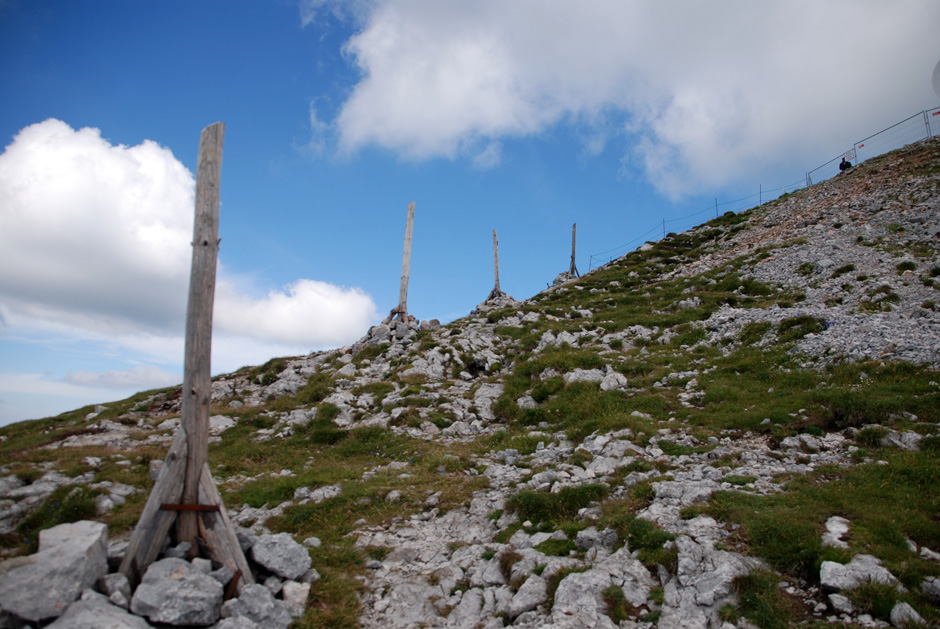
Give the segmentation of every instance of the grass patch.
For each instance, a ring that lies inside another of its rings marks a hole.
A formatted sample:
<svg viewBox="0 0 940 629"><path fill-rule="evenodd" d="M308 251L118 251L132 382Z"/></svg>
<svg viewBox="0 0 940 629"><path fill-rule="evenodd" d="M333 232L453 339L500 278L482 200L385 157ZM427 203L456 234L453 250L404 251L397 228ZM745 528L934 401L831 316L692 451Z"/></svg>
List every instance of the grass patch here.
<svg viewBox="0 0 940 629"><path fill-rule="evenodd" d="M764 558L777 570L812 581L818 581L819 566L831 551L822 547L820 535L824 522L833 515L840 515L852 521L852 549L881 557L888 568L912 590L925 578L940 571L910 551L905 540L910 539L919 545L936 546L940 537L940 523L934 515L940 511L940 457L937 453L884 451L882 455L889 465L866 464L847 469L824 468L790 481L786 492L769 496L755 496L739 492L719 492L714 495L706 510L719 520L740 523L750 551Z"/></svg>
<svg viewBox="0 0 940 629"><path fill-rule="evenodd" d="M540 492L526 489L508 498L506 502L506 509L516 514L521 520L529 520L535 523L548 522L557 524L575 518L579 509L589 506L593 502L601 500L606 494L607 488L600 484L590 484L573 487L566 487L555 493Z"/></svg>
<svg viewBox="0 0 940 629"><path fill-rule="evenodd" d="M841 266L834 270L830 277L832 279L836 278L840 276L851 272L855 270L856 268L854 264L847 264L842 266Z"/></svg>
<svg viewBox="0 0 940 629"><path fill-rule="evenodd" d="M764 322L750 322L744 325L738 336L738 341L743 344L750 345L759 342L763 337L772 327L770 322L762 321Z"/></svg>
<svg viewBox="0 0 940 629"><path fill-rule="evenodd" d="M783 342L790 342L799 340L812 333L820 333L824 328L824 322L817 318L807 315L802 315L782 320L778 325L778 337Z"/></svg>
<svg viewBox="0 0 940 629"><path fill-rule="evenodd" d="M47 529L59 524L75 522L81 520L92 520L96 518L95 496L100 492L83 487L78 487L65 485L59 487L52 492L38 509L24 518L17 527L17 532L26 538L29 553L35 553L38 549L38 535L41 530Z"/></svg>
<svg viewBox="0 0 940 629"><path fill-rule="evenodd" d="M785 595L778 587L779 575L772 572L758 570L736 579L733 584L734 590L739 598L739 613L763 629L787 629L806 617L806 612L800 602Z"/></svg>

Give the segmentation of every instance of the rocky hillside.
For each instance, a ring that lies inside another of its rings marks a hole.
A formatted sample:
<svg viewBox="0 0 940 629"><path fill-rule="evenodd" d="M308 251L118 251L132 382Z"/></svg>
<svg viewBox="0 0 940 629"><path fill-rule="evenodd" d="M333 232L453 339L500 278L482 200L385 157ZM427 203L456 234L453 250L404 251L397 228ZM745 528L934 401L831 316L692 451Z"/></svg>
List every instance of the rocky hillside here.
<svg viewBox="0 0 940 629"><path fill-rule="evenodd" d="M940 139L872 159L845 174L739 214L727 214L682 234L674 234L521 303L503 297L446 326L412 320L375 326L353 347L269 362L214 379L210 465L245 548L250 548L265 602L293 614L293 627L639 627L940 626ZM0 543L7 557L36 551L38 532L62 522L93 520L106 524L109 564L119 560L177 426L180 391L171 389L0 429ZM220 617L174 620L148 612L144 595L118 590L103 576L82 603L97 610L131 608L124 626L206 626ZM244 594L222 606L219 627L285 627L291 616L262 614ZM0 627L46 626L55 616L13 611L11 575L23 558L0 564ZM273 539L286 540L286 553L312 569L283 571L262 559ZM168 539L166 557L183 555Z"/></svg>

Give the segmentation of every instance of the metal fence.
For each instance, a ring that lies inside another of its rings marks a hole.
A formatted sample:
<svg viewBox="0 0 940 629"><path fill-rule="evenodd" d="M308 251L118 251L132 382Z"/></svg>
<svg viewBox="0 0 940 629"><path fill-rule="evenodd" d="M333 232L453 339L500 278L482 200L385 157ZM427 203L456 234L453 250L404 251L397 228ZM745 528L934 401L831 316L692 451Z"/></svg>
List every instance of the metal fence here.
<svg viewBox="0 0 940 629"><path fill-rule="evenodd" d="M806 185L809 186L829 178L839 173L839 166L843 156L855 165L890 151L940 134L940 107L932 110L925 110L855 143L849 151L808 172L806 176Z"/></svg>
<svg viewBox="0 0 940 629"><path fill-rule="evenodd" d="M635 244L645 242L658 235L664 237L670 232L684 231L698 225L714 216L730 211L737 213L775 199L784 194L821 182L838 174L841 161L844 157L856 165L864 161L898 148L940 135L940 107L930 110L925 110L855 143L853 148L806 173L805 181L799 181L773 189L764 189L761 185L756 193L733 201L720 202L715 198L715 204L689 215L672 219L664 219L649 230L628 242L608 250L590 256L589 270L608 263L630 251Z"/></svg>

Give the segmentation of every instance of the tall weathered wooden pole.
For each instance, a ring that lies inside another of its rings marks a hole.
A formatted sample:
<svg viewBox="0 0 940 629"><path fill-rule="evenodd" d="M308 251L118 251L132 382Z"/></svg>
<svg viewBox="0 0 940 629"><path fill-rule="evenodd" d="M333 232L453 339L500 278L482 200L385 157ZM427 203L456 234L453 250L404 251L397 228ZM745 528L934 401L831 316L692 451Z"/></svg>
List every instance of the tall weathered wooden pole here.
<svg viewBox="0 0 940 629"><path fill-rule="evenodd" d="M412 233L414 213L414 202L410 202L407 211L407 215L402 268L399 303L397 310L397 316L403 321L407 321L407 297L410 268L410 261L412 241Z"/></svg>
<svg viewBox="0 0 940 629"><path fill-rule="evenodd" d="M571 260L569 272L569 275L573 277L575 276L579 277L580 275L576 267L575 263L576 241L576 223L574 223L572 229L572 247Z"/></svg>
<svg viewBox="0 0 940 629"><path fill-rule="evenodd" d="M134 588L148 567L156 558L174 522L178 523L177 542L190 541L192 554L199 550L198 537L204 542L213 558L230 568L235 576L230 588L240 590L244 583L253 583L253 578L208 467L208 431L211 400L211 333L218 245L219 189L224 124L220 122L205 128L201 134L198 158L192 265L186 326L184 369L181 404L181 422L162 468L129 543L120 567Z"/></svg>
<svg viewBox="0 0 940 629"><path fill-rule="evenodd" d="M499 277L498 248L497 233L494 228L493 233L494 266L495 286L492 292L497 294L501 293Z"/></svg>
<svg viewBox="0 0 940 629"><path fill-rule="evenodd" d="M225 124L220 122L206 127L201 134L198 157L192 266L187 311L184 374L181 403L181 424L186 434L187 446L187 457L182 500L183 504L198 504L200 475L207 460L208 433L211 399L211 337L216 269L219 246L218 230L219 212L219 187ZM182 511L178 521L178 541L189 541L197 549L198 517L195 511Z"/></svg>

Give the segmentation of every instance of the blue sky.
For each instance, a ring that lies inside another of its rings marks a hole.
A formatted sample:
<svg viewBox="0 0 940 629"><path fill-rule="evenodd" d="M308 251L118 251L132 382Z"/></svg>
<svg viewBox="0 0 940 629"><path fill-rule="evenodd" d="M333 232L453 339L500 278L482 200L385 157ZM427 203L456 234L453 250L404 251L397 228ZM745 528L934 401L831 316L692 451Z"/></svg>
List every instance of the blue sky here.
<svg viewBox="0 0 940 629"><path fill-rule="evenodd" d="M717 197L723 211L755 204L758 189L779 191L869 134L938 103L930 79L939 58L940 3L930 0L849 2L564 2L560 0L224 0L105 1L0 0L0 311L0 423L52 414L181 381L183 323L190 260L193 178L200 130L218 120L226 123L221 189L221 243L212 366L217 374L277 357L351 344L397 304L406 207L416 205L408 310L420 319L454 320L481 303L492 287L492 229L498 230L501 288L519 299L531 297L569 266L571 223L578 223L578 269L588 271L592 254L613 250L620 255L667 230L680 231L708 218Z"/></svg>

